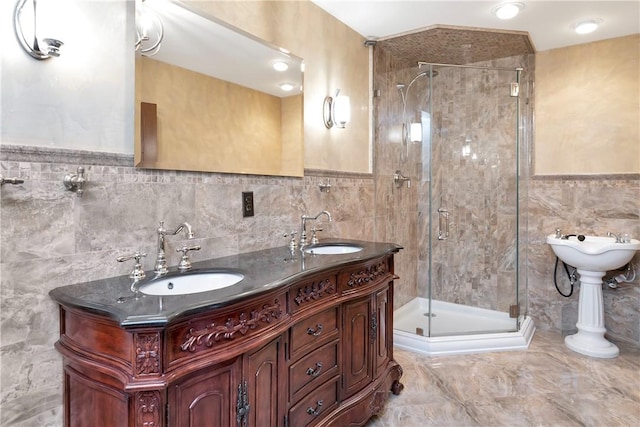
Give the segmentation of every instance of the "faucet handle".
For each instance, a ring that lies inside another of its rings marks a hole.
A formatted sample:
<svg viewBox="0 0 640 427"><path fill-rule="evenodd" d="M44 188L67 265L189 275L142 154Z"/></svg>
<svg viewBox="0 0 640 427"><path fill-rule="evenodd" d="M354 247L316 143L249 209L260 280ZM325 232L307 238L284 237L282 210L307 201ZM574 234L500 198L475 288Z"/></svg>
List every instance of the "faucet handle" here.
<svg viewBox="0 0 640 427"><path fill-rule="evenodd" d="M176 249L176 252L182 252L181 260L178 266L178 271L186 271L191 269L192 265L189 259L188 254L189 251L199 251L202 247L199 245L195 245L190 247L186 246L181 247Z"/></svg>
<svg viewBox="0 0 640 427"><path fill-rule="evenodd" d="M295 234L296 236L297 232L292 230L291 232L287 233L284 234L283 237L288 238L290 239L288 245L290 249L294 249L297 247L297 243L295 239Z"/></svg>
<svg viewBox="0 0 640 427"><path fill-rule="evenodd" d="M144 279L146 275L139 260L143 257L146 257L146 253L135 252L134 254L123 256L117 257L117 262L124 262L135 258L135 264L133 269L129 275L129 277L137 281Z"/></svg>
<svg viewBox="0 0 640 427"><path fill-rule="evenodd" d="M311 244L315 244L319 243L319 241L317 237L317 232L319 231L323 231L323 229L321 228L313 227L311 230L312 233Z"/></svg>

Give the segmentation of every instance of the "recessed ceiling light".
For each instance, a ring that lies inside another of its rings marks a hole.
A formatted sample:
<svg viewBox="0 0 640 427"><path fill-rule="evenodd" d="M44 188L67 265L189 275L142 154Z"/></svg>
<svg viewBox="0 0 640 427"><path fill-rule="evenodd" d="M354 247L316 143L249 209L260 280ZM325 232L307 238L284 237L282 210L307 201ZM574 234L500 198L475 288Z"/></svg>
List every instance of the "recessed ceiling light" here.
<svg viewBox="0 0 640 427"><path fill-rule="evenodd" d="M603 19L590 19L592 20L583 21L578 23L574 25L574 29L577 34L587 34L592 32L596 30Z"/></svg>
<svg viewBox="0 0 640 427"><path fill-rule="evenodd" d="M514 18L524 7L524 3L518 2L503 2L492 9L492 12L500 19L506 20Z"/></svg>
<svg viewBox="0 0 640 427"><path fill-rule="evenodd" d="M286 84L281 84L280 87L283 91L290 91L295 87L291 84L285 83Z"/></svg>
<svg viewBox="0 0 640 427"><path fill-rule="evenodd" d="M280 61L277 61L272 64L274 70L279 71L286 71L288 68L288 64L284 62Z"/></svg>

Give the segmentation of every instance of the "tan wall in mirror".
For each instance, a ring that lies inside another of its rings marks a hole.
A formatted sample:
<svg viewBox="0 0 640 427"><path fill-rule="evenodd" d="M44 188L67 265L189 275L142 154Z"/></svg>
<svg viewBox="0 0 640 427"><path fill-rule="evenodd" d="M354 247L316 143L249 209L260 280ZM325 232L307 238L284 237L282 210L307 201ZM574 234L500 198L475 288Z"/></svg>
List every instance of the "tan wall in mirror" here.
<svg viewBox="0 0 640 427"><path fill-rule="evenodd" d="M144 160L142 165L165 169L200 171L239 172L269 175L301 175L302 171L294 170L296 163L284 161L282 153L281 135L286 118L282 114L292 114L289 106L301 103L292 99L283 103L280 98L148 58L141 58L138 62L140 96L142 101L157 104L157 160L150 166ZM295 151L287 157L295 156L302 150L293 148L295 127L289 126L286 130L287 143ZM224 103L218 101L224 99Z"/></svg>
<svg viewBox="0 0 640 427"><path fill-rule="evenodd" d="M534 167L536 175L579 174L619 174L640 173L640 33L629 36L536 53L535 124L535 160Z"/></svg>
<svg viewBox="0 0 640 427"><path fill-rule="evenodd" d="M303 109L303 95L282 98L281 107L282 122L281 139L281 159L282 161L281 170L286 171L291 171L299 165L303 164L304 150L303 144L300 144L300 136L303 135L303 117L301 117Z"/></svg>
<svg viewBox="0 0 640 427"><path fill-rule="evenodd" d="M363 44L363 37L309 1L246 1L188 0L183 2L194 9L199 9L275 45L286 48L296 55L303 58L305 63L304 88L304 168L346 172L371 173L371 149L369 137L369 51ZM324 97L335 94L336 89L340 89L342 94L350 97L352 118L346 129L327 129L323 122L322 108Z"/></svg>

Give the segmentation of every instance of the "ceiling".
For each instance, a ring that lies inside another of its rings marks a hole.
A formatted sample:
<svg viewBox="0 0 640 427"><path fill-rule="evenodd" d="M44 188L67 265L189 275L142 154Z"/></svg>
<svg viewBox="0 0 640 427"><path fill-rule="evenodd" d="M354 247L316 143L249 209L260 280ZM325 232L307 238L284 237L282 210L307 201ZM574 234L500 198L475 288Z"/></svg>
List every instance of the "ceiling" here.
<svg viewBox="0 0 640 427"><path fill-rule="evenodd" d="M520 14L511 20L503 21L493 15L492 10L502 0L490 1L476 0L466 1L450 0L446 1L426 0L416 0L412 1L398 0L385 1L377 0L310 0L314 3L368 39L384 39L408 33L416 32L436 25L469 27L528 32L536 51L541 51L640 33L640 1L569 1L517 0L525 5ZM595 32L585 35L577 35L572 28L575 23L589 19L602 19L601 25Z"/></svg>
<svg viewBox="0 0 640 427"><path fill-rule="evenodd" d="M154 16L160 20L164 29L164 35L161 46L157 53L149 56L156 60L279 97L299 95L302 85L301 59L267 44L247 33L242 32L198 10L172 0L156 1L137 4L137 27L147 26L154 28L152 20ZM274 71L273 62L282 62L288 64L288 69L284 71ZM285 83L294 87L289 91L283 91L280 85ZM155 31L149 30L150 36L155 37ZM212 44L212 40L224 41Z"/></svg>

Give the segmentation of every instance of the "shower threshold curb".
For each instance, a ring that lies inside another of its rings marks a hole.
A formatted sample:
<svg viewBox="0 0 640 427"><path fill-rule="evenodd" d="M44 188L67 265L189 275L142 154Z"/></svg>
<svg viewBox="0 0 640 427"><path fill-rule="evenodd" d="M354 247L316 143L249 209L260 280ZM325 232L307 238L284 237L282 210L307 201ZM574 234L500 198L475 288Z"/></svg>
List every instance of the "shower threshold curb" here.
<svg viewBox="0 0 640 427"><path fill-rule="evenodd" d="M428 337L407 332L402 330L394 329L394 347L405 350L431 356L483 353L489 352L527 350L536 330L533 319L524 315L521 319L521 325L519 331L510 332L484 333L432 337Z"/></svg>

